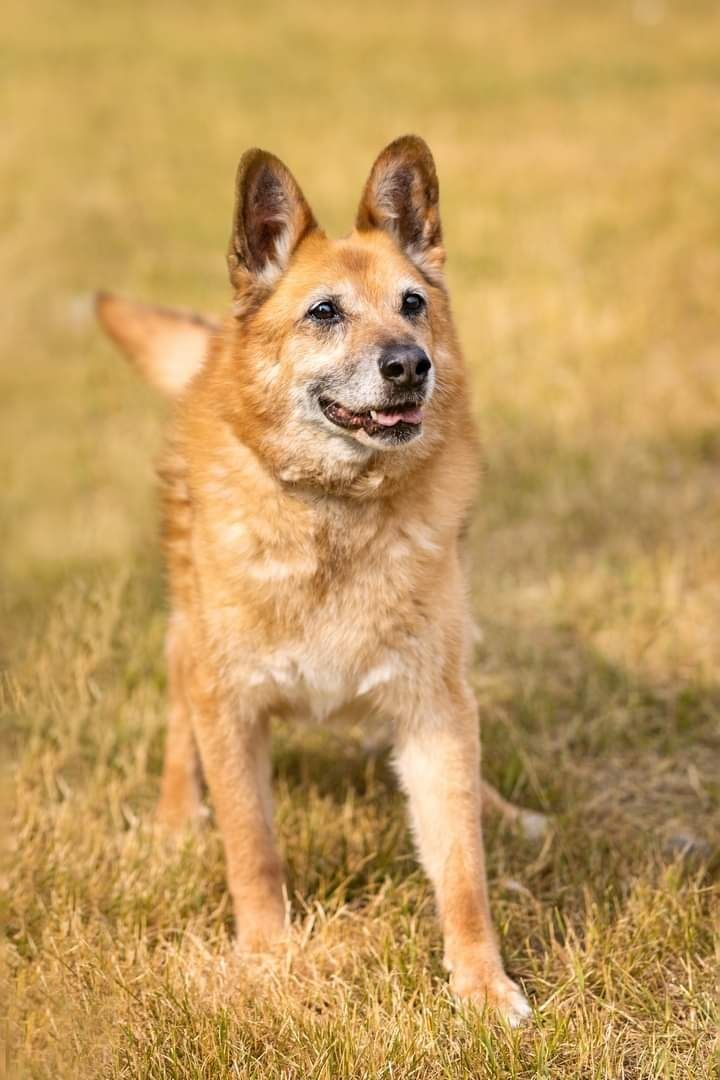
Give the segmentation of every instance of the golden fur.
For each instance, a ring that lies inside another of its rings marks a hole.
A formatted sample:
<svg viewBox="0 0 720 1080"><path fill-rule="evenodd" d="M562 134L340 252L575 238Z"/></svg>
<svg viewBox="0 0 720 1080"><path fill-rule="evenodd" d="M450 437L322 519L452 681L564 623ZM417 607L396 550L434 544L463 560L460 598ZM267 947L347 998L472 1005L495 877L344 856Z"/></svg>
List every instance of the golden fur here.
<svg viewBox="0 0 720 1080"><path fill-rule="evenodd" d="M259 150L246 153L238 172L235 213L228 260L234 292L233 308L220 327L102 295L97 306L104 325L152 380L176 397L170 442L161 469L171 606L167 647L170 687L169 729L159 814L175 826L197 814L201 797L198 751L224 841L240 948L264 949L283 934L286 923L280 863L273 843L268 735L271 716L305 710L324 722L350 707L391 722L398 775L406 792L420 856L436 890L452 984L460 995L496 1007L513 1024L529 1013L520 990L504 974L489 915L480 820L481 790L477 707L466 676L473 636L461 546L476 481L478 453L466 381L445 287L437 182L431 155L422 140L408 136L390 145L377 159L363 194L355 231L346 239L332 240L323 235L293 177L279 160ZM385 393L377 358L398 345L433 361L422 390L423 425L374 428L372 394ZM322 393L327 389L352 402L353 429L333 428ZM321 297L331 297L341 315L328 327L308 312ZM420 316L407 316L404 297L416 291L426 303Z"/></svg>

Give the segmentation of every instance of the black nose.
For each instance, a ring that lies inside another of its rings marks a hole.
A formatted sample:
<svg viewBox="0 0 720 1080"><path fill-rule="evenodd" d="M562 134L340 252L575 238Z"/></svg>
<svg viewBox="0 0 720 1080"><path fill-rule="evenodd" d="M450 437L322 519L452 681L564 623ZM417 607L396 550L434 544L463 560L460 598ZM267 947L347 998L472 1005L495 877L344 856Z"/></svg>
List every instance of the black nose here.
<svg viewBox="0 0 720 1080"><path fill-rule="evenodd" d="M423 349L416 345L399 344L385 347L378 361L380 370L384 378L395 385L411 388L415 388L424 383L432 366L429 358Z"/></svg>

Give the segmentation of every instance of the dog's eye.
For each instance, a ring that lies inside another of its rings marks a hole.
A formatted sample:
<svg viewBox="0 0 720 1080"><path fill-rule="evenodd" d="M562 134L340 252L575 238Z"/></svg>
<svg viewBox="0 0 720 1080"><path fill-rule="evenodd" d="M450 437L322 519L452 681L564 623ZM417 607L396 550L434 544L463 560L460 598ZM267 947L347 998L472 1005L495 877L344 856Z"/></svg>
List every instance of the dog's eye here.
<svg viewBox="0 0 720 1080"><path fill-rule="evenodd" d="M417 315L425 308L426 304L425 298L421 294L410 291L403 296L401 311L403 315L410 317Z"/></svg>
<svg viewBox="0 0 720 1080"><path fill-rule="evenodd" d="M311 306L307 313L308 317L314 320L324 322L336 320L340 317L340 313L336 305L331 300L322 300Z"/></svg>

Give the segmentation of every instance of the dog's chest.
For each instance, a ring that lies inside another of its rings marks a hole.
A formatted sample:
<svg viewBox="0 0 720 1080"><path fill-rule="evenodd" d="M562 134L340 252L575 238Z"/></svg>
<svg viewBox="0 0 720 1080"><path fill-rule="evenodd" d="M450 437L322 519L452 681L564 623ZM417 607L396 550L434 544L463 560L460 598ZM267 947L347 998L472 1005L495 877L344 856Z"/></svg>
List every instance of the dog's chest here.
<svg viewBox="0 0 720 1080"><path fill-rule="evenodd" d="M239 693L244 686L258 704L281 711L286 707L323 719L357 701L374 707L405 678L412 678L413 665L417 665L422 628L417 623L418 600L437 576L432 567L442 549L430 524L417 520L394 526L373 509L346 519L328 515L302 529L296 520L224 514L211 534L216 555L212 565L222 568L221 607L215 607L213 639L225 667L233 670Z"/></svg>
<svg viewBox="0 0 720 1080"><path fill-rule="evenodd" d="M389 686L400 677L403 671L403 663L399 656L388 650L375 656L372 662L358 668L354 665L343 663L341 657L325 655L302 644L281 647L262 657L257 657L248 672L248 688L257 691L279 708L285 706L308 715L317 720L323 720L361 700L369 702L374 694Z"/></svg>

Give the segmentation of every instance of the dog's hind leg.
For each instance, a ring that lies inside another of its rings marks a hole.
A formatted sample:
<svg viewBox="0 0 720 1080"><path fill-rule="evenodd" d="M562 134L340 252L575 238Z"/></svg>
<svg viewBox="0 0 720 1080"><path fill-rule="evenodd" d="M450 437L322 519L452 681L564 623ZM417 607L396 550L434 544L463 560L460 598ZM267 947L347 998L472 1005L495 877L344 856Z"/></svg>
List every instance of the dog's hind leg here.
<svg viewBox="0 0 720 1080"><path fill-rule="evenodd" d="M191 659L189 646L183 633L181 621L176 616L171 622L167 633L166 646L169 697L168 718L160 799L157 808L157 820L175 830L203 815L204 809L202 799L202 778L200 760L192 725L192 716L187 684Z"/></svg>
<svg viewBox="0 0 720 1080"><path fill-rule="evenodd" d="M488 810L495 812L508 824L519 828L528 840L539 840L545 835L549 827L550 820L546 815L539 812L525 809L505 799L495 787L483 780L481 784L483 814Z"/></svg>

